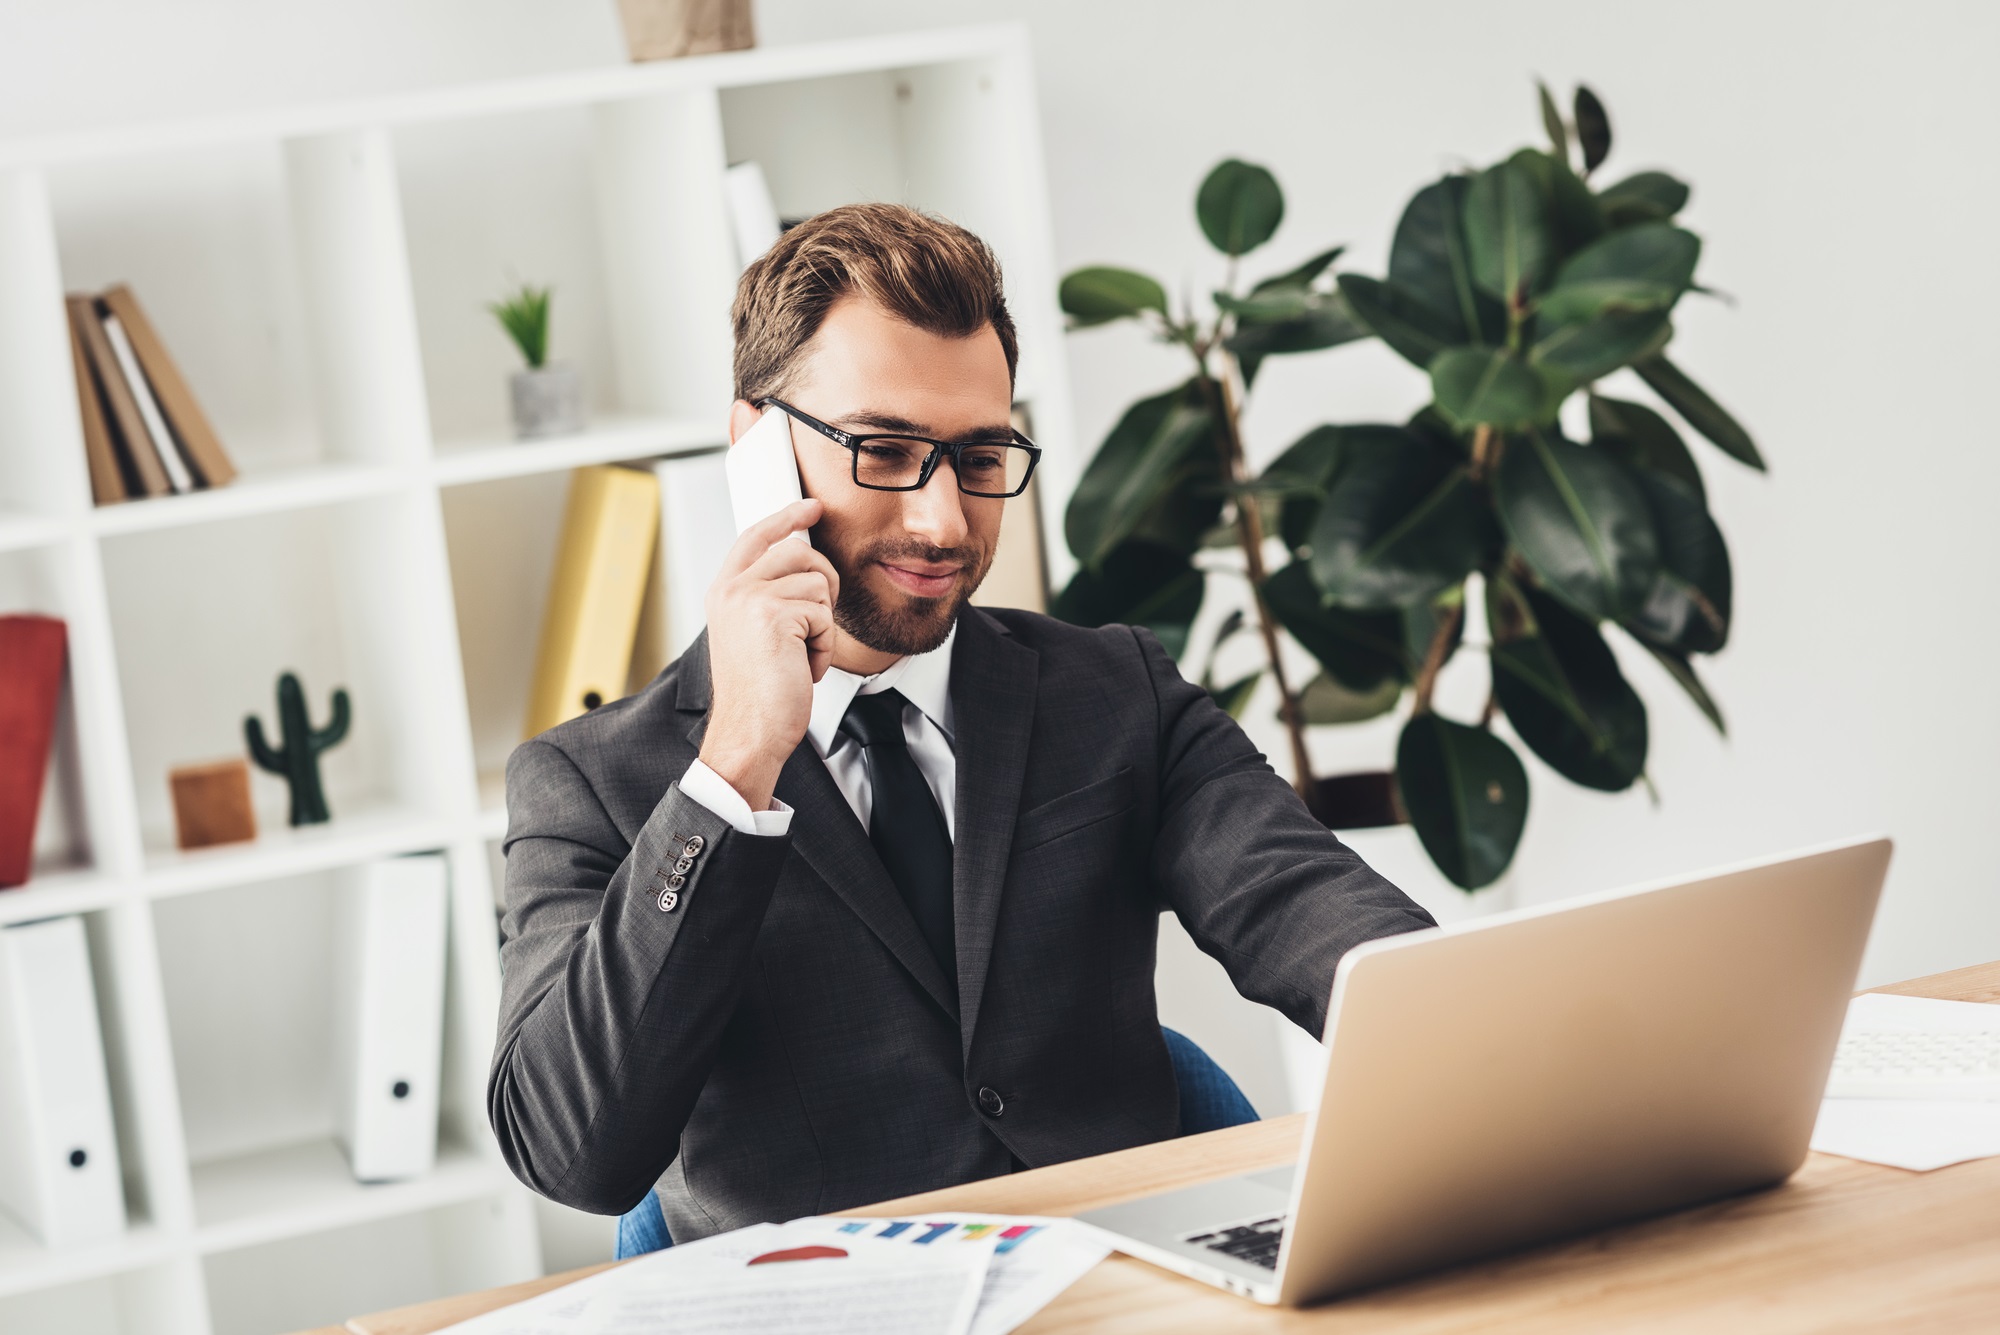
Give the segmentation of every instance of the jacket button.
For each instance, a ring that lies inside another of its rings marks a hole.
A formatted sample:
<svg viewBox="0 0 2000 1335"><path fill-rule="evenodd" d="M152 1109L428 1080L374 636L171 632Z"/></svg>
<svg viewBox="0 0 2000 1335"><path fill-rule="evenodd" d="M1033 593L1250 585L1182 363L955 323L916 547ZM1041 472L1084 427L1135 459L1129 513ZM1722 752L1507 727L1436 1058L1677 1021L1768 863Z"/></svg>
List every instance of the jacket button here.
<svg viewBox="0 0 2000 1335"><path fill-rule="evenodd" d="M684 874L692 868L694 859L687 857L682 857L673 864L672 869L673 874Z"/></svg>
<svg viewBox="0 0 2000 1335"><path fill-rule="evenodd" d="M685 884L685 877L678 873L669 875L666 879L666 884L668 888L677 890Z"/></svg>
<svg viewBox="0 0 2000 1335"><path fill-rule="evenodd" d="M658 909L664 913L671 913L676 908L679 896L675 889L664 889L658 897Z"/></svg>
<svg viewBox="0 0 2000 1335"><path fill-rule="evenodd" d="M996 1118L1000 1117L1004 1111L1005 1104L1001 1096L989 1087L981 1087L977 1093L977 1101L980 1108L986 1115Z"/></svg>
<svg viewBox="0 0 2000 1335"><path fill-rule="evenodd" d="M705 839L699 835L695 835L688 838L683 845L682 851L683 857L692 858L700 854L705 846Z"/></svg>

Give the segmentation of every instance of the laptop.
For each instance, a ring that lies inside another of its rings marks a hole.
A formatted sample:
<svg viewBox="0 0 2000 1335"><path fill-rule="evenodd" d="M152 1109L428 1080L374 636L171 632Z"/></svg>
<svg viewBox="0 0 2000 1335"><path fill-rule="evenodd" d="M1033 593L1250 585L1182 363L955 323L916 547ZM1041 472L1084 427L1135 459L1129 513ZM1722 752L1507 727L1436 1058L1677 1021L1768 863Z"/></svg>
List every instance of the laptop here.
<svg viewBox="0 0 2000 1335"><path fill-rule="evenodd" d="M1301 1162L1134 1200L1080 1215L1126 1253L1267 1304L1301 1305L1471 1259L1782 1182L1803 1163L1892 850L1888 839L1868 838L1665 883L1612 892L1370 942L1348 952L1336 971L1325 1034L1328 1060L1321 1096L1306 1125Z"/></svg>

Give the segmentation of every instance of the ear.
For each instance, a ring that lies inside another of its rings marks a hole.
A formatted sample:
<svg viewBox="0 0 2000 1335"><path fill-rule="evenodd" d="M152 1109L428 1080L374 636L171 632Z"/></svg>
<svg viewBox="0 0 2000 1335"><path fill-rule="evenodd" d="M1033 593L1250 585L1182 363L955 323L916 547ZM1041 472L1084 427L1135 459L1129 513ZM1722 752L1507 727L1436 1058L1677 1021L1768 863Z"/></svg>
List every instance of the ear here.
<svg viewBox="0 0 2000 1335"><path fill-rule="evenodd" d="M729 421L729 433L730 443L734 444L762 416L762 411L746 400L738 399L732 405Z"/></svg>

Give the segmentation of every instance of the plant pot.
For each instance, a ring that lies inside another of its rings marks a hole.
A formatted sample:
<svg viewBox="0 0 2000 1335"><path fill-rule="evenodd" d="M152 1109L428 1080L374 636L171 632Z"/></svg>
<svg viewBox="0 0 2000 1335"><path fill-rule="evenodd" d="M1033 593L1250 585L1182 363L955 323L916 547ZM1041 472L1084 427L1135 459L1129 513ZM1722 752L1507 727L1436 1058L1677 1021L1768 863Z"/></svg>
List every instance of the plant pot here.
<svg viewBox="0 0 2000 1335"><path fill-rule="evenodd" d="M509 383L513 422L517 439L532 439L578 433L584 428L584 409L581 377L575 367L558 364L514 372Z"/></svg>
<svg viewBox="0 0 2000 1335"><path fill-rule="evenodd" d="M756 42L750 0L619 0L618 6L630 57L635 62L750 48Z"/></svg>

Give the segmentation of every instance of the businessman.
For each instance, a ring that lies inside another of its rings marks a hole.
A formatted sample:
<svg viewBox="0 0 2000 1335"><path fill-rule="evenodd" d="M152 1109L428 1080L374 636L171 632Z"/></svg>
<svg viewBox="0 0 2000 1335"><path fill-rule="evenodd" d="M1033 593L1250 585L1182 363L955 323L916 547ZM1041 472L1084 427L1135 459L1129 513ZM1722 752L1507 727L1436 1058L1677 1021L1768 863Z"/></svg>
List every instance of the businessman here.
<svg viewBox="0 0 2000 1335"><path fill-rule="evenodd" d="M1337 960L1360 941L1430 925L1429 917L1318 824L1241 731L1142 628L1076 628L1039 615L967 605L995 556L1003 506L1025 486L1039 452L1009 426L1017 345L994 256L968 231L902 207L839 208L795 227L743 275L736 300L734 440L768 411L786 414L805 499L747 530L730 549L707 597L708 630L649 686L524 743L510 760L502 1007L489 1088L489 1117L511 1168L539 1193L584 1210L622 1214L655 1189L676 1242L763 1220L785 1220L1176 1136L1177 1089L1153 993L1158 915L1170 909L1243 992L1319 1035Z"/></svg>

